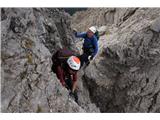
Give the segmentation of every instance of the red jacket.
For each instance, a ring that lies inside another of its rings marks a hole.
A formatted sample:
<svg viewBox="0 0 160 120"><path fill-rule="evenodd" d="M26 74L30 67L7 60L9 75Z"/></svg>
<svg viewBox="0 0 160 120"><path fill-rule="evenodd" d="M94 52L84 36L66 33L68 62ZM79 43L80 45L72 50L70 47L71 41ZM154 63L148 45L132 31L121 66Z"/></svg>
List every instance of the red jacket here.
<svg viewBox="0 0 160 120"><path fill-rule="evenodd" d="M66 76L69 75L70 75L73 82L77 81L77 71L76 73L71 75L72 74L67 73L60 65L58 67L57 65L56 73L57 77L60 81L62 84L63 85L64 85Z"/></svg>

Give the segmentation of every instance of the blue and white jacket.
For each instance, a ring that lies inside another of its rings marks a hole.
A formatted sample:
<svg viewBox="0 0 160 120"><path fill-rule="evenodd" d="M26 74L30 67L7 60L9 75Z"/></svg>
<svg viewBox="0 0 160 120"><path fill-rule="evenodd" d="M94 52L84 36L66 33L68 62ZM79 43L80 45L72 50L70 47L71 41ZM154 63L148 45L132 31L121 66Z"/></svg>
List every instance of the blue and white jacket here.
<svg viewBox="0 0 160 120"><path fill-rule="evenodd" d="M92 45L94 49L93 53L92 54L93 58L98 52L98 41L96 36L94 34L93 37L89 38L87 36L87 32L80 32L82 33L76 32L75 35L75 37L80 38L84 38L83 48L86 49L87 49Z"/></svg>

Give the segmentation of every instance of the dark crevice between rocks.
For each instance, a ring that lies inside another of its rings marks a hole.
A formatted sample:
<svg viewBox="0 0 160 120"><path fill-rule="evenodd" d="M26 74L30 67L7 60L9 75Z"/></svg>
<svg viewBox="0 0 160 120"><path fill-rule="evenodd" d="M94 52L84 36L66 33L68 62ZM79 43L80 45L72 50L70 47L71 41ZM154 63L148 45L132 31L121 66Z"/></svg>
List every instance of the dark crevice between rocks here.
<svg viewBox="0 0 160 120"><path fill-rule="evenodd" d="M92 103L95 103L97 107L99 107L101 112L105 112L105 105L103 105L99 102L103 99L105 98L102 98L103 96L96 95L97 89L100 87L94 82L95 81L88 78L86 78L88 77L84 75L82 78L84 84L86 85L89 92L89 96ZM106 98L106 103L108 103L107 100ZM91 82L92 83L89 82L90 80ZM101 89L106 89L104 88L103 88Z"/></svg>
<svg viewBox="0 0 160 120"><path fill-rule="evenodd" d="M5 20L6 18L7 20L7 16L5 12L4 8L1 8L1 21Z"/></svg>
<svg viewBox="0 0 160 120"><path fill-rule="evenodd" d="M12 105L12 103L15 99L17 95L16 93L11 99L8 105L7 110L9 110L9 109Z"/></svg>
<svg viewBox="0 0 160 120"><path fill-rule="evenodd" d="M146 112L152 112L153 107L156 105L156 101L159 93L160 93L160 91L159 91L155 94L154 94L152 98L153 98L151 102L151 104L148 108L148 111Z"/></svg>
<svg viewBox="0 0 160 120"><path fill-rule="evenodd" d="M127 92L130 91L131 87L136 87L139 83L137 85L136 80L136 78L132 80L129 80L131 78L120 78L126 75L123 74L127 74L127 70L129 75L130 74L129 70L131 66L127 65L129 66L123 67L125 66L125 64L118 63L118 59L113 59L119 57L115 53L110 50L108 51L104 51L107 52L107 56L108 54L107 61L108 62L103 62L103 65L105 65L107 69L108 68L112 69L114 74L116 73L116 76L110 76L114 83L110 89L104 88L102 87L104 86L99 86L94 79L88 78L87 75L84 75L83 78L83 82L85 82L87 86L89 93L91 101L97 105L97 107L99 107L101 112L124 112L126 111L126 107L130 107L133 105L134 107L134 104L129 103L130 99L134 99L131 101L135 101L134 103L137 104L136 102L137 99L138 101L141 95L140 93L138 96L129 96L128 97ZM141 69L142 71L147 70L150 68L150 64L145 60L144 59L140 59L139 61L141 64L142 65ZM125 87L120 87L118 83L124 79L128 79L129 84L128 82ZM141 80L145 80L146 84L145 85L141 90L143 93L143 90L147 85L150 81L149 77L145 76L145 77L146 78ZM156 96L155 94L153 103L156 104L155 101L157 98L157 94ZM115 68L110 64L114 63ZM148 93L147 96L151 96L152 94ZM142 97L139 103L139 106L141 103ZM122 69L124 68L122 67L126 68L128 67L128 69ZM110 96L108 96L105 94L110 94ZM152 106L150 106L150 109L152 109ZM138 110L139 112L139 108L137 108ZM137 72L140 71L139 69ZM111 60L108 60L109 59L111 59ZM145 68L143 67L146 66ZM116 55L117 57L115 57ZM111 72L110 74L112 74ZM101 92L100 90L101 88ZM149 109L148 111L150 111ZM105 63L107 64L104 64ZM145 70L142 70L143 69Z"/></svg>
<svg viewBox="0 0 160 120"><path fill-rule="evenodd" d="M140 8L135 8L134 10L130 10L128 14L126 14L123 18L123 22L127 20L129 18L135 14L135 12Z"/></svg>
<svg viewBox="0 0 160 120"><path fill-rule="evenodd" d="M10 25L10 29L15 33L20 33L24 34L27 29L27 27L21 22L21 18L19 17L12 17L11 20Z"/></svg>
<svg viewBox="0 0 160 120"><path fill-rule="evenodd" d="M131 17L134 15L139 8L135 8L134 10L130 10L129 13L125 14L124 15L124 16L120 22L119 21L118 26L120 26Z"/></svg>
<svg viewBox="0 0 160 120"><path fill-rule="evenodd" d="M109 87L111 88L109 88L102 86L98 85L94 79L91 79L89 78L84 74L82 78L84 84L86 85L89 92L89 96L92 103L96 104L97 108L98 106L100 110L100 112L104 113L107 112L111 113L114 112L126 112L121 108L126 104L122 105L123 106L119 105L114 104L114 103L116 99L116 94L120 93L120 91L123 95L123 93L125 94L127 93L123 90L119 91L121 90L119 89L115 79L117 79L117 81L118 81L120 73L118 74L117 72L117 75L111 80L115 81L112 86ZM125 103L126 103L128 102L124 100Z"/></svg>

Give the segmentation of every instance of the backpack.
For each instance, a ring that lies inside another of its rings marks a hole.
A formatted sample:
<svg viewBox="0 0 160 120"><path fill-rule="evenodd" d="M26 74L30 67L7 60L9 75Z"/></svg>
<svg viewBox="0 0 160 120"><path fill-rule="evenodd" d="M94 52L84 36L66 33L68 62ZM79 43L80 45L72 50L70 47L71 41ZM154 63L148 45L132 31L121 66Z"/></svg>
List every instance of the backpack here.
<svg viewBox="0 0 160 120"><path fill-rule="evenodd" d="M64 48L59 50L54 54L53 53L52 60L53 63L51 68L54 73L56 73L56 67L59 65L63 67L66 63L68 58L71 56L75 55L75 52L72 51Z"/></svg>
<svg viewBox="0 0 160 120"><path fill-rule="evenodd" d="M97 30L94 35L96 36L98 42L99 38L99 31Z"/></svg>

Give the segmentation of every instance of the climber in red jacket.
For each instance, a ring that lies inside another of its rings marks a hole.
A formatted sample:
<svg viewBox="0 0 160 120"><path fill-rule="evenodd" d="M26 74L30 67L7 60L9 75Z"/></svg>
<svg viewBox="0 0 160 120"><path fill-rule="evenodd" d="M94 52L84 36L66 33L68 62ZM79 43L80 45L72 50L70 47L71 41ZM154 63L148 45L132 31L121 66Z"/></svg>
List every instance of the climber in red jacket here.
<svg viewBox="0 0 160 120"><path fill-rule="evenodd" d="M77 80L77 71L79 70L80 66L80 62L79 58L75 57L76 56L72 56L70 57L69 57L66 63L65 62L63 66L59 65L57 65L56 72L57 77L60 81L63 86L69 87L70 87L70 83L68 83L70 81L67 81L68 79L72 81L70 82L73 82L73 85L71 89L73 93L76 88ZM68 86L66 85L68 84Z"/></svg>
<svg viewBox="0 0 160 120"><path fill-rule="evenodd" d="M78 98L76 98L77 96L76 90L77 84L77 73L80 68L81 62L80 64L80 59L72 54L74 53L69 50L65 49L62 49L58 51L52 56L53 65L52 66L52 71L56 73L57 77L60 81L62 85L66 87L66 88L71 90L71 93L69 94L73 94L75 98L75 100L76 102Z"/></svg>

